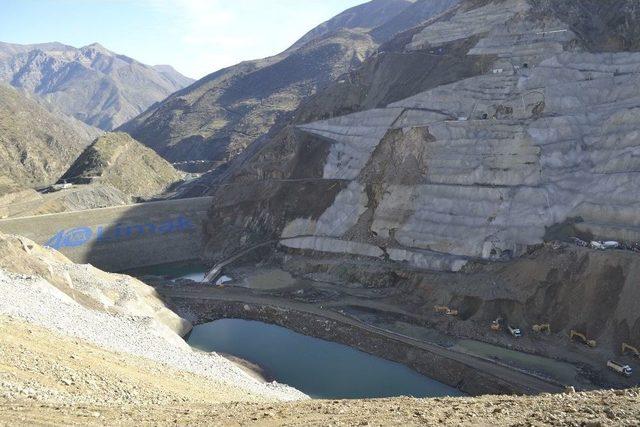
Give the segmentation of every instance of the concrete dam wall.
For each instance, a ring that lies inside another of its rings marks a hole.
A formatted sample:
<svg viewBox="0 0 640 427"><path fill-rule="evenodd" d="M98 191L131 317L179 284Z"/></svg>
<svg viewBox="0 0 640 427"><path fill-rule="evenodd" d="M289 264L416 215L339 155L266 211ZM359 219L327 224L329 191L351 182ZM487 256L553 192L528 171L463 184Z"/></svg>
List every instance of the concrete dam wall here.
<svg viewBox="0 0 640 427"><path fill-rule="evenodd" d="M202 224L214 198L207 197L201 198L153 202L134 205L3 220L0 221L0 232L25 236L37 243L51 247L59 251L76 263L89 263L99 268L111 271L121 271L126 269L198 259L202 249Z"/></svg>

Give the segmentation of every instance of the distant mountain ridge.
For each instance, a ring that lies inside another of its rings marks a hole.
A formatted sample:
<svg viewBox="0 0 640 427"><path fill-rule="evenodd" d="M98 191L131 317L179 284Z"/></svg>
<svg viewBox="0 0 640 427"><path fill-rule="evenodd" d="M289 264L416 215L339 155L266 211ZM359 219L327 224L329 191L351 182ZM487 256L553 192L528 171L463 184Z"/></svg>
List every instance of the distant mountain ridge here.
<svg viewBox="0 0 640 427"><path fill-rule="evenodd" d="M185 87L193 81L167 66L154 67L146 65L126 56L117 54L96 43L78 49L57 42L28 45L10 44L0 42L0 81L42 97L60 111L86 123L104 130L110 130L136 116L153 104L162 100L174 92Z"/></svg>
<svg viewBox="0 0 640 427"><path fill-rule="evenodd" d="M338 78L356 68L396 32L405 30L455 5L458 0L374 0L345 11L309 32L287 50L272 57L242 63L210 74L189 87L174 94L119 128L131 134L135 139L152 148L182 170L203 172L216 167L239 155L252 143L269 131L297 108L302 100ZM376 28L382 28L387 23L393 23L374 38L372 34ZM414 11L409 14L400 15L410 9Z"/></svg>

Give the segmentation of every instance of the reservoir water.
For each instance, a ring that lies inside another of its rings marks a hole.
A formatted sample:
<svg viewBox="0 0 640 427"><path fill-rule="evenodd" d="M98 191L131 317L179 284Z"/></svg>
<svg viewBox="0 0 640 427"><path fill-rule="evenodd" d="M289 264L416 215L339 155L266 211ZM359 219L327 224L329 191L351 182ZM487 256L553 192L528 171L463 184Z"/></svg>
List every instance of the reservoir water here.
<svg viewBox="0 0 640 427"><path fill-rule="evenodd" d="M460 396L464 394L456 389L421 375L405 366L364 353L347 346L306 336L281 327L259 322L236 319L226 319L195 327L188 340L190 345L204 351L226 353L249 361L258 365L279 382L296 388L314 398L336 399L341 398L371 398L405 396L423 397Z"/></svg>
<svg viewBox="0 0 640 427"><path fill-rule="evenodd" d="M182 262L180 263L172 263L140 268L126 271L125 273L135 277L139 277L148 275L166 277L172 280L181 279L187 279L199 282L203 281L208 272L205 266L197 262L189 263Z"/></svg>

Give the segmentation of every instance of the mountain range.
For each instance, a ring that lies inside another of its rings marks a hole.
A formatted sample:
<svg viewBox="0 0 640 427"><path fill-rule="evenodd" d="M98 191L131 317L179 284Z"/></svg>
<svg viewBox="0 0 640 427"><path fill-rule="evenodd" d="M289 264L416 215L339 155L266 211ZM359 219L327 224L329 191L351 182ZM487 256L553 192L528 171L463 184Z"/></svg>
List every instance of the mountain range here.
<svg viewBox="0 0 640 427"><path fill-rule="evenodd" d="M457 0L420 0L415 2L403 0L374 0L346 11L312 30L284 52L269 58L245 62L213 73L156 105L120 128L151 148L183 170L202 172L214 168L235 157L259 137L268 133L273 126L284 121L299 105L301 100L316 93L319 89L359 66L367 58L376 52L378 46L394 34L441 13L455 4Z"/></svg>
<svg viewBox="0 0 640 427"><path fill-rule="evenodd" d="M102 130L111 130L141 113L153 104L162 100L172 93L190 84L192 80L180 74L169 66L148 66L126 56L117 54L96 43L78 49L59 43L50 43L27 45L0 43L0 81L27 92L37 95L64 113Z"/></svg>

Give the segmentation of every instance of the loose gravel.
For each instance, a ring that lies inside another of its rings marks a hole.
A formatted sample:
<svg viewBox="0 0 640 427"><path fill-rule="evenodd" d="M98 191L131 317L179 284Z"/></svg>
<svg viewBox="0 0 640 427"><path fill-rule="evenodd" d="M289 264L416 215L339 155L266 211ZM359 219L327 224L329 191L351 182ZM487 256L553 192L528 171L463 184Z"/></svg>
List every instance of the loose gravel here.
<svg viewBox="0 0 640 427"><path fill-rule="evenodd" d="M307 398L304 394L292 388L276 383L262 383L225 358L215 353L202 353L194 350L169 328L152 318L110 314L85 308L42 278L11 273L0 269L0 314L17 318L69 336L85 340L105 349L139 356L165 364L177 369L204 376L267 398L289 401ZM85 285L92 279L87 277Z"/></svg>

